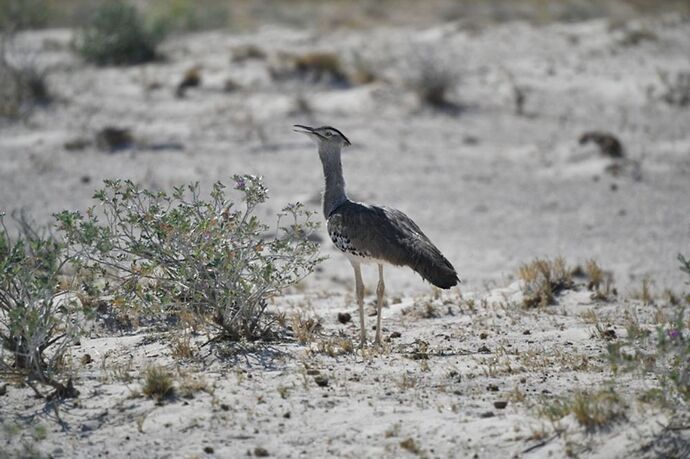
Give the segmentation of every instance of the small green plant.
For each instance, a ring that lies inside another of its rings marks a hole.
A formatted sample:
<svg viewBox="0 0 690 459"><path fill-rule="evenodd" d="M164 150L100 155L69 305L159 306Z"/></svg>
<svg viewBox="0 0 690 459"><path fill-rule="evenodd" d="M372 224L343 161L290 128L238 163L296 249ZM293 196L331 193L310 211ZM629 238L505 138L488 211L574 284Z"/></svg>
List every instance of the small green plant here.
<svg viewBox="0 0 690 459"><path fill-rule="evenodd" d="M566 289L573 287L572 273L567 269L565 261L562 257L558 257L551 261L547 259L537 259L527 264L520 266L518 274L523 283L522 291L523 293L523 303L524 307L530 308L539 306L542 307L555 303L556 295Z"/></svg>
<svg viewBox="0 0 690 459"><path fill-rule="evenodd" d="M55 388L55 396L68 397L77 395L70 378L65 377L65 352L78 336L78 331L75 325L76 307L68 298L65 278L61 278L62 269L71 260L65 255L63 245L50 235L43 234L35 229L22 214L16 218L19 229L17 237L12 238L0 213L0 375L12 375L21 377L40 395L33 383L37 382Z"/></svg>
<svg viewBox="0 0 690 459"><path fill-rule="evenodd" d="M678 260L680 263L680 270L685 273L689 276L689 282L690 280L690 259L686 259L682 254L678 254Z"/></svg>
<svg viewBox="0 0 690 459"><path fill-rule="evenodd" d="M94 270L107 282L103 293L109 293L120 311L129 314L139 314L144 311L149 319L184 318L185 325L204 326L217 339L232 340L270 338L272 321L264 314L268 299L310 274L321 259L317 256L318 246L307 237L317 226L301 204L292 204L283 209L274 228L262 223L255 214L256 208L268 199L268 192L259 177L235 176L235 189L243 195L244 206L238 206L226 198L224 184L214 184L208 201L201 198L198 183L183 187L176 187L171 194L144 190L130 181L105 181L105 188L94 194L101 207L89 209L85 216L78 212L63 212L57 215L59 226L81 270Z"/></svg>
<svg viewBox="0 0 690 459"><path fill-rule="evenodd" d="M596 392L584 391L578 391L570 398L561 398L542 405L539 409L539 414L553 422L560 420L571 413L582 427L589 431L601 429L616 421L625 419L628 404L612 389L605 389Z"/></svg>
<svg viewBox="0 0 690 459"><path fill-rule="evenodd" d="M160 22L152 25L145 22L135 6L124 0L112 0L100 4L93 13L85 26L77 33L74 43L75 48L86 61L99 65L132 65L152 61L157 57L157 48L165 35L165 29Z"/></svg>
<svg viewBox="0 0 690 459"><path fill-rule="evenodd" d="M169 398L173 397L175 393L175 389L172 376L165 368L158 366L149 366L144 371L144 381L142 389L142 393L149 398L154 398L159 402Z"/></svg>
<svg viewBox="0 0 690 459"><path fill-rule="evenodd" d="M12 32L22 30L44 26L47 21L49 13L49 5L47 0L0 0L0 30Z"/></svg>
<svg viewBox="0 0 690 459"><path fill-rule="evenodd" d="M684 305L679 302L668 304L671 308L670 314L661 316L655 333L631 333L626 339L610 344L608 350L610 363L614 372L644 373L653 373L659 382L659 399L663 399L664 405L675 411L679 407L685 407L690 400L690 321ZM690 262L679 254L680 269L684 272L690 274Z"/></svg>

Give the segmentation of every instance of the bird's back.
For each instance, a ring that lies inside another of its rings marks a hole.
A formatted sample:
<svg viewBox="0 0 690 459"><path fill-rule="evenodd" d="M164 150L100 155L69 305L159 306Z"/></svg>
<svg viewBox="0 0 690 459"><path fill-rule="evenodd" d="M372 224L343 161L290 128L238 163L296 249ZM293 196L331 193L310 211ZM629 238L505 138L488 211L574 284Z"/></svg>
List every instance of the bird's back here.
<svg viewBox="0 0 690 459"><path fill-rule="evenodd" d="M367 259L381 260L397 266L408 266L417 272L426 280L438 287L446 289L456 285L459 281L455 269L439 250L410 218L402 212L393 208L375 206L354 202L348 200L333 211L328 218L328 232L335 245L342 251L352 256Z"/></svg>

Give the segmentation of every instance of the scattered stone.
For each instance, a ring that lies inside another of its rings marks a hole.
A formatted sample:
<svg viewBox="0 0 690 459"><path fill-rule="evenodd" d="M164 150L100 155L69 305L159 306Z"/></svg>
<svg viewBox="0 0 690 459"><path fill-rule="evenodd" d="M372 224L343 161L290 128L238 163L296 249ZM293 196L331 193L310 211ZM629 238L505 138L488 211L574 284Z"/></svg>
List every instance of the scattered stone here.
<svg viewBox="0 0 690 459"><path fill-rule="evenodd" d="M223 402L220 406L221 410L225 411L229 411L230 408L228 404L224 403Z"/></svg>
<svg viewBox="0 0 690 459"><path fill-rule="evenodd" d="M214 452L214 448L209 446L205 446L203 450L206 454L213 454Z"/></svg>
<svg viewBox="0 0 690 459"><path fill-rule="evenodd" d="M531 331L529 330L525 330L524 332L523 330L523 335L531 335Z"/></svg>
<svg viewBox="0 0 690 459"><path fill-rule="evenodd" d="M580 146L593 141L599 147L601 155L611 158L622 158L625 156L623 146L616 136L608 132L598 131L588 131L581 135L579 140Z"/></svg>
<svg viewBox="0 0 690 459"><path fill-rule="evenodd" d="M314 380L319 387L327 387L329 384L329 380L326 376L322 375L318 375L314 377Z"/></svg>
<svg viewBox="0 0 690 459"><path fill-rule="evenodd" d="M351 314L346 312L341 312L343 313L338 313L337 318L338 322L342 324L346 324L350 322L352 317L351 318Z"/></svg>
<svg viewBox="0 0 690 459"><path fill-rule="evenodd" d="M603 337L607 340L613 340L617 338L617 335L614 329L610 328L603 331Z"/></svg>
<svg viewBox="0 0 690 459"><path fill-rule="evenodd" d="M524 383L523 384L527 382L525 381L527 381L525 377L521 377L523 378L520 378L520 383Z"/></svg>
<svg viewBox="0 0 690 459"><path fill-rule="evenodd" d="M395 331L391 333L390 336L391 339L396 339L401 337L401 333L397 331Z"/></svg>
<svg viewBox="0 0 690 459"><path fill-rule="evenodd" d="M477 352L483 354L490 354L491 352L489 348L485 345L482 345L478 350Z"/></svg>
<svg viewBox="0 0 690 459"><path fill-rule="evenodd" d="M480 339L484 340L488 338L488 334L486 332L482 332L482 334L481 332L479 336L480 338Z"/></svg>
<svg viewBox="0 0 690 459"><path fill-rule="evenodd" d="M506 401L495 401L493 404L496 409L505 409L507 406L508 402Z"/></svg>
<svg viewBox="0 0 690 459"><path fill-rule="evenodd" d="M228 93L235 92L241 89L241 85L230 78L227 78L224 83L223 90L224 92Z"/></svg>
<svg viewBox="0 0 690 459"><path fill-rule="evenodd" d="M478 416L481 418L490 418L495 416L495 415L492 411L489 411L482 413Z"/></svg>
<svg viewBox="0 0 690 459"><path fill-rule="evenodd" d="M129 148L134 145L134 139L129 129L107 126L99 131L96 135L96 143L99 149L108 151L112 153L121 150Z"/></svg>
<svg viewBox="0 0 690 459"><path fill-rule="evenodd" d="M201 82L201 66L194 66L186 71L183 78L177 86L175 93L176 97L180 98L184 97L187 89L192 87L196 87L200 86Z"/></svg>
<svg viewBox="0 0 690 459"><path fill-rule="evenodd" d="M71 151L79 151L83 150L92 144L92 141L82 138L77 138L70 140L66 141L63 145L66 150Z"/></svg>
<svg viewBox="0 0 690 459"><path fill-rule="evenodd" d="M317 369L309 369L306 371L307 375L313 376L321 374L319 373L321 372Z"/></svg>
<svg viewBox="0 0 690 459"><path fill-rule="evenodd" d="M270 456L269 452L264 448L262 447L256 447L254 450L254 456L259 457L266 457Z"/></svg>
<svg viewBox="0 0 690 459"><path fill-rule="evenodd" d="M91 181L91 177L88 175L82 175L80 178L80 182L83 184L89 184Z"/></svg>
<svg viewBox="0 0 690 459"><path fill-rule="evenodd" d="M499 391L499 387L495 384L490 384L487 386L487 390L493 392L497 392Z"/></svg>
<svg viewBox="0 0 690 459"><path fill-rule="evenodd" d="M2 384L4 385L0 385L0 396L5 396L7 393L7 384Z"/></svg>
<svg viewBox="0 0 690 459"><path fill-rule="evenodd" d="M291 417L291 413L289 412L287 412L283 414L283 418L288 419L292 418Z"/></svg>
<svg viewBox="0 0 690 459"><path fill-rule="evenodd" d="M82 365L87 365L93 362L93 360L89 353L85 354L81 357L80 361Z"/></svg>

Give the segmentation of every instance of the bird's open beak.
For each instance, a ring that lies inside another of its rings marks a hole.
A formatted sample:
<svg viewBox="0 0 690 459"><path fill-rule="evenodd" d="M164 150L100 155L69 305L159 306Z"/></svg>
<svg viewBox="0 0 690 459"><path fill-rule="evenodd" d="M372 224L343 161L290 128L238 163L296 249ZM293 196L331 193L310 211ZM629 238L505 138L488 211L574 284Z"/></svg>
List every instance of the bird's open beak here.
<svg viewBox="0 0 690 459"><path fill-rule="evenodd" d="M316 132L315 132L314 128L302 125L295 125L293 126L298 129L294 129L293 128L294 132L302 133L311 136L316 136L321 138L325 138L320 134Z"/></svg>

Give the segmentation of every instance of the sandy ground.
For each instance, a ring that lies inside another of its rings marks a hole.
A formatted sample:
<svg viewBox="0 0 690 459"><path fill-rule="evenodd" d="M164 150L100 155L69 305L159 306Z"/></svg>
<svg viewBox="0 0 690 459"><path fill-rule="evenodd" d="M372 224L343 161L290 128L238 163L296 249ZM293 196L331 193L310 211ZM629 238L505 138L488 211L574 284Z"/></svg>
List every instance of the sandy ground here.
<svg viewBox="0 0 690 459"><path fill-rule="evenodd" d="M156 189L197 180L205 186L239 172L263 175L273 197L262 211L266 215L297 199L318 210L322 181L320 165L312 144L291 131L291 124L330 124L342 130L354 142L343 158L348 188L355 199L395 206L414 218L459 270L464 286L438 298L416 275L405 270L386 270L389 297L397 300L384 312L386 336L399 332L381 351L330 356L319 351L318 344L281 344L223 358L214 355L188 362L174 361L163 341L144 331L118 338L95 333L74 350L75 361L87 352L95 361L78 370L81 397L60 407L61 426L42 401L31 398L29 390L10 386L0 399L4 428L0 440L11 451L32 435L27 427L13 435L11 425L45 424L45 439L34 440L41 451L56 457L172 457L261 455L260 447L277 457L393 457L412 450L427 457L561 457L566 451L590 457L643 456L640 448L659 427L664 415L630 409L628 420L591 436L569 418L561 422L566 432L554 437L554 426L535 413L539 400L604 383L612 377L604 356L605 344L582 317L590 308L624 334L621 312L632 307L650 325L652 311L627 299L647 276L656 292L684 287L675 256L690 248L690 109L666 104L660 73L690 72L690 22L667 15L619 25L603 20L535 27L518 21L481 29L457 22L434 27L322 32L266 27L245 36L212 31L170 39L164 46L166 61L129 68L96 68L83 64L69 50L69 30L30 31L18 37L18 55L51 69L48 81L58 101L21 122L3 125L0 131L0 210L26 208L40 222L49 222L52 211L87 208L96 185L106 177L132 178ZM551 310L528 312L516 306L520 290L513 282L517 266L539 256L560 255L575 265L593 257L614 274L621 300L594 304L585 290L567 292ZM330 259L293 294L275 299L277 310L315 315L323 321L320 343L339 335L355 338L357 327L338 325L336 312L353 312L351 267L329 244L322 245ZM370 84L344 88L292 78L276 82L270 71L282 54L315 51L337 52L348 69L360 58L379 78ZM206 381L208 389L160 406L139 396L139 370L152 363L167 364ZM424 55L459 77L449 96L458 107L453 114L421 105L406 81L424 59ZM610 131L625 147L625 160L606 159L595 145L579 145L580 135L591 130ZM93 143L96 132L106 126L131 128L136 145L110 154ZM201 65L202 85L176 99L175 87L186 70ZM233 48L253 43L269 55L264 60L233 61ZM653 382L619 378L617 382L628 397ZM524 95L523 114L516 113L515 84ZM228 77L243 88L228 94L222 90ZM87 141L83 149L69 150L66 142ZM317 372L329 381L324 388L314 383ZM365 282L374 287L374 269L365 272ZM508 401L505 409L494 408L494 401Z"/></svg>

